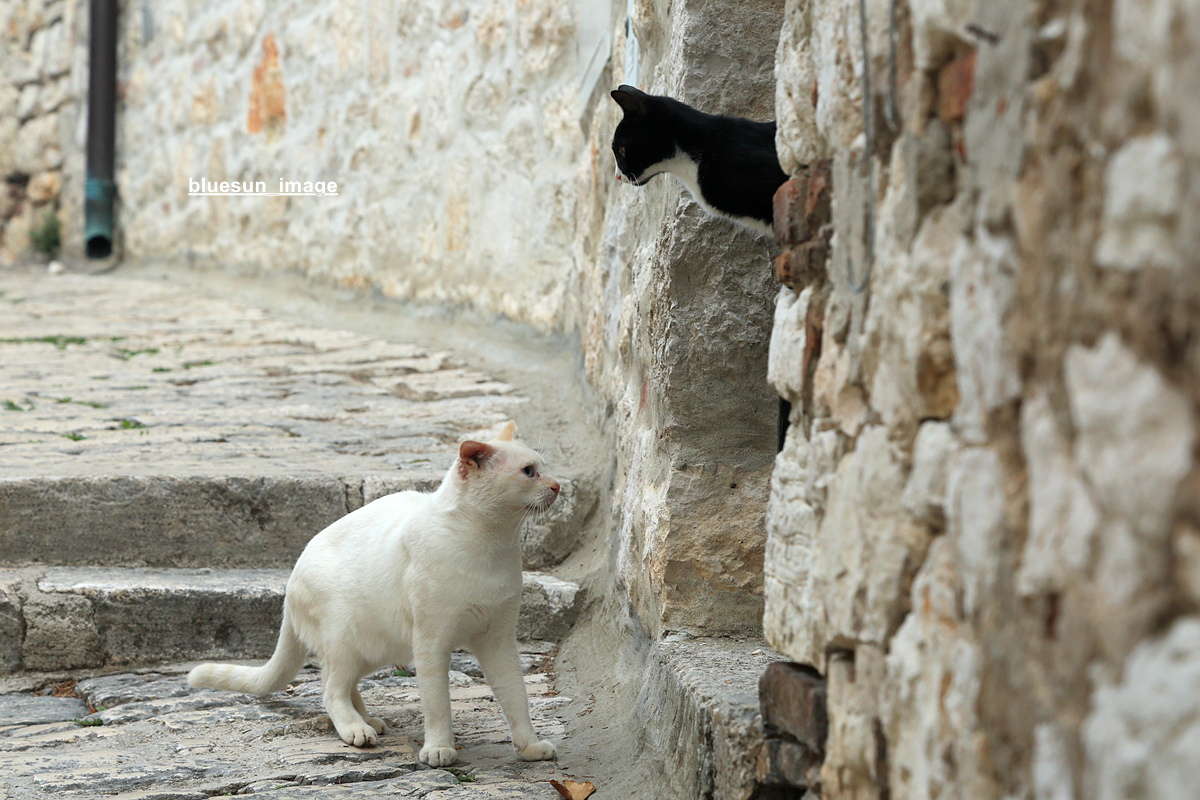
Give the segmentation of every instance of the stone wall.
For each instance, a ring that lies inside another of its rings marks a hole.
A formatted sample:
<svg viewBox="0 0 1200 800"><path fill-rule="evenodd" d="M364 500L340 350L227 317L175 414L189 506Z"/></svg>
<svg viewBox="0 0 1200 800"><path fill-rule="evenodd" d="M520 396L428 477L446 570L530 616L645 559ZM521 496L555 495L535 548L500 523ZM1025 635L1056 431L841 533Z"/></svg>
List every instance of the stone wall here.
<svg viewBox="0 0 1200 800"><path fill-rule="evenodd" d="M124 91L117 145L126 255L134 259L159 258L248 269L286 270L411 301L463 305L553 328L573 317L571 274L577 173L582 136L577 119L572 4L549 0L371 0L362 4L228 0L203 5L174 0L123 8L120 59ZM261 181L273 192L281 180L337 182L337 197L189 197L189 181Z"/></svg>
<svg viewBox="0 0 1200 800"><path fill-rule="evenodd" d="M82 248L82 213L87 80L87 6L80 0L0 0L0 181L0 266L36 256L30 234L45 225L48 215L57 215L65 247Z"/></svg>
<svg viewBox="0 0 1200 800"><path fill-rule="evenodd" d="M1200 394L1200 250L1200 15L1194 5L1164 0L1008 4L909 0L866 2L867 99L858 3L788 0L777 65L780 160L797 181L777 196L777 218L795 222L785 234L771 355L772 383L794 405L786 445L775 464L768 515L765 631L771 645L825 677L829 728L822 747L821 791L827 798L1191 797L1200 778L1200 479L1195 448ZM817 204L825 180L832 182L832 206L823 218Z"/></svg>
<svg viewBox="0 0 1200 800"><path fill-rule="evenodd" d="M760 630L764 513L777 437L779 401L765 380L774 291L771 265L773 242L727 221L706 215L672 176L662 176L639 188L615 182L610 142L622 112L605 92L594 114L588 144L590 165L575 250L580 271L581 325L587 376L607 402L615 456L613 508L618 585L652 638L672 629L700 635ZM667 94L709 112L772 119L773 56L783 8L777 0L689 0L670 4L636 2L630 21L640 55L638 87L653 94ZM623 71L629 44L623 12L614 25L614 51L602 85L614 87L627 80Z"/></svg>

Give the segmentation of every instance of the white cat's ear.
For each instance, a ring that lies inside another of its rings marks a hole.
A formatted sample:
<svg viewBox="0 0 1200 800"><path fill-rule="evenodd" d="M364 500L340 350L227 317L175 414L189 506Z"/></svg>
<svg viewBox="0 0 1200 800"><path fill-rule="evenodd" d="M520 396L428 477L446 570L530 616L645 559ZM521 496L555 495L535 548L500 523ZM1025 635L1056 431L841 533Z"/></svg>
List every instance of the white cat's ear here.
<svg viewBox="0 0 1200 800"><path fill-rule="evenodd" d="M622 85L617 89L612 91L611 96L628 115L635 115L639 116L645 114L647 109L646 96L643 92L629 85Z"/></svg>
<svg viewBox="0 0 1200 800"><path fill-rule="evenodd" d="M515 421L508 421L500 432L495 438L499 441L513 441L515 432Z"/></svg>
<svg viewBox="0 0 1200 800"><path fill-rule="evenodd" d="M475 441L465 441L460 446L458 469L460 474L464 479L468 478L471 472L480 469L488 459L496 453L496 449L488 444Z"/></svg>

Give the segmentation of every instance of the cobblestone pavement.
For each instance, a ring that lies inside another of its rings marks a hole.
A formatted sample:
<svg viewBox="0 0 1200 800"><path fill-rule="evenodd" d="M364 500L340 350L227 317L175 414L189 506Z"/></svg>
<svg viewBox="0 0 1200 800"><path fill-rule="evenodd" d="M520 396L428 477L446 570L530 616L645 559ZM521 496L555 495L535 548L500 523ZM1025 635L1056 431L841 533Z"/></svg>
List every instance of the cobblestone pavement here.
<svg viewBox="0 0 1200 800"><path fill-rule="evenodd" d="M189 566L206 567L189 531L226 531L229 565L290 566L287 549L323 527L320 514L341 514L390 486L425 486L441 478L463 438L488 435L533 405L515 386L490 376L460 345L456 352L316 319L304 320L192 290L183 282L0 269L0 504L0 569L18 577L0 581L0 671L29 657L21 609L58 595L35 596L20 575L68 563L134 570L141 564L173 566L186 553ZM355 797L558 798L548 780L588 777L572 770L570 757L532 765L517 761L501 711L467 660L450 675L461 762L455 769L428 769L417 761L422 732L414 679L382 673L365 681L363 695L390 728L376 749L345 746L323 720L316 674L305 671L288 690L263 699L187 688L181 665L115 673L104 665L0 676L0 800L197 798L254 793L277 799ZM535 729L555 743L563 740L563 714L571 700L554 689L552 649L544 645L526 658ZM547 431L556 421L544 414L530 438L555 463L572 462L561 448L582 447L575 438ZM146 486L166 496L205 498L207 517L184 508L155 511ZM329 498L314 496L312 488L330 484ZM121 664L119 652L103 663Z"/></svg>
<svg viewBox="0 0 1200 800"><path fill-rule="evenodd" d="M51 797L68 800L114 796L120 800L199 800L214 796L254 794L277 800L355 797L427 797L445 800L558 798L549 781L564 775L556 762L523 763L516 759L502 715L473 661L460 657L457 665L475 674L451 671L452 705L461 761L449 769L429 769L416 760L423 733L415 679L382 672L364 679L361 688L366 704L390 726L377 748L359 749L340 742L322 710L317 672L305 669L287 689L262 699L229 692L190 689L181 669L117 674L58 685L62 697L16 693L0 696L0 797L16 800ZM571 701L551 689L547 654L526 656L531 671L526 678L535 728L542 737L561 739L563 726L553 712Z"/></svg>
<svg viewBox="0 0 1200 800"><path fill-rule="evenodd" d="M452 354L346 331L292 324L257 308L205 298L170 284L112 276L56 275L26 271L0 271L0 475L191 474L258 475L284 473L294 476L404 470L429 471L440 476L462 436L500 426L524 399L512 395L512 387L474 370Z"/></svg>

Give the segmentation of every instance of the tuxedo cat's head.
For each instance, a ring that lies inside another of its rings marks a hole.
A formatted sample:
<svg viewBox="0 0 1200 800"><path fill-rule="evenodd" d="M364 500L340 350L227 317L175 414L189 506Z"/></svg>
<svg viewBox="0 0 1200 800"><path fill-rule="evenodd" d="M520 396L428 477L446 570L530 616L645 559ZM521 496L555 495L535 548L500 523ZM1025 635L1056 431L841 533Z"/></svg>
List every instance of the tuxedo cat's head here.
<svg viewBox="0 0 1200 800"><path fill-rule="evenodd" d="M629 85L622 85L610 94L623 110L624 117L615 129L612 145L617 167L616 179L636 185L643 185L654 176L666 171L664 164L677 154L677 143L660 105L663 99L645 93Z"/></svg>
<svg viewBox="0 0 1200 800"><path fill-rule="evenodd" d="M488 442L466 441L461 444L454 471L467 498L475 505L498 513L523 514L532 511L543 511L556 501L560 488L558 482L542 473L545 466L543 458L536 452L513 440L515 424L509 421L497 437Z"/></svg>

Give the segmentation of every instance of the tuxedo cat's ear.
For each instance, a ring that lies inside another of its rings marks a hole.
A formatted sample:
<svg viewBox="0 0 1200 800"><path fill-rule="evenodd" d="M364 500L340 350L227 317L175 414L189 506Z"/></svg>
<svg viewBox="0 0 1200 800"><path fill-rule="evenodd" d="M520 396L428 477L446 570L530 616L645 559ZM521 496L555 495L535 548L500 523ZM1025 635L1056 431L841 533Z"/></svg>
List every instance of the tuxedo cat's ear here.
<svg viewBox="0 0 1200 800"><path fill-rule="evenodd" d="M640 116L645 114L648 106L646 100L647 95L634 87L627 85L622 85L617 89L612 91L611 96L621 107L627 115Z"/></svg>
<svg viewBox="0 0 1200 800"><path fill-rule="evenodd" d="M471 471L481 468L487 460L496 453L496 449L488 444L475 441L465 441L460 446L458 469L459 473L463 479L467 479Z"/></svg>
<svg viewBox="0 0 1200 800"><path fill-rule="evenodd" d="M500 433L496 436L496 440L501 441L513 441L515 432L515 421L510 421L505 424Z"/></svg>

